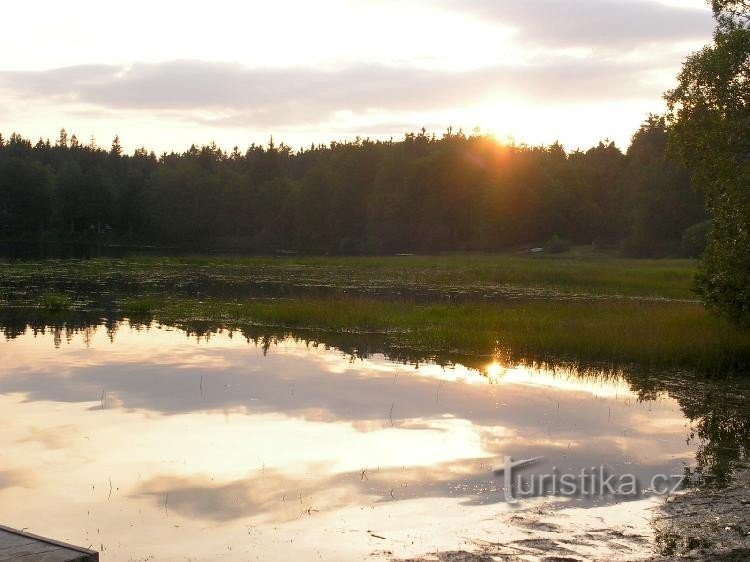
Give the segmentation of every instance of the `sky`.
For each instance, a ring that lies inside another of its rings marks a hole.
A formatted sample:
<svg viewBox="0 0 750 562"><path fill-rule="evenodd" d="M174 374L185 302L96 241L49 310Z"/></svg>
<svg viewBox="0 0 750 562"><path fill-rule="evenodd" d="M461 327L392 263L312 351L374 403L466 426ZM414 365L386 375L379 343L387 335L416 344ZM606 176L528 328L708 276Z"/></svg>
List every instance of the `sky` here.
<svg viewBox="0 0 750 562"><path fill-rule="evenodd" d="M626 149L633 133L650 112L664 111L663 92L672 87L684 57L712 40L712 14L702 0L312 0L179 2L132 0L126 3L80 0L43 2L13 2L3 6L3 28L0 43L0 133L55 140L62 126L85 143L93 137L100 146L108 146L116 134L129 152L142 145L159 153L214 142L226 149L267 143L270 137L294 147L356 138L398 139L423 127L439 135L449 128L491 133L500 139L535 145L561 141L568 149L587 148L606 138Z"/></svg>

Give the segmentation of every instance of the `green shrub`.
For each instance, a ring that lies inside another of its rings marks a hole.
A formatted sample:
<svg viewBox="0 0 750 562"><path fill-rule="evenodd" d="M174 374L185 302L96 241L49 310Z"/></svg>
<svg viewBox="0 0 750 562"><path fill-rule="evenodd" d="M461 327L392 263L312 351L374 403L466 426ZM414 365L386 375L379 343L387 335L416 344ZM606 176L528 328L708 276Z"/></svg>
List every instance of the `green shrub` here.
<svg viewBox="0 0 750 562"><path fill-rule="evenodd" d="M709 233L711 228L711 221L708 220L689 227L683 232L681 240L681 253L683 257L697 258L702 255L706 247Z"/></svg>
<svg viewBox="0 0 750 562"><path fill-rule="evenodd" d="M559 237L558 235L554 235L544 246L545 251L549 253L554 254L564 253L570 251L572 245L570 241L564 238Z"/></svg>

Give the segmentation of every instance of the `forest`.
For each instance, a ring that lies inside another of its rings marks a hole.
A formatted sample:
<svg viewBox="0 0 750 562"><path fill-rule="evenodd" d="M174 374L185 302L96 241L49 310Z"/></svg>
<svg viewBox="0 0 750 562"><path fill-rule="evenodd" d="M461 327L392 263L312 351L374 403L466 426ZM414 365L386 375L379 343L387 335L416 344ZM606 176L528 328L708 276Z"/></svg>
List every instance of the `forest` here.
<svg viewBox="0 0 750 562"><path fill-rule="evenodd" d="M669 155L665 119L651 115L634 134L626 153L607 140L585 151L567 152L558 142L547 147L502 143L488 135L449 130L439 137L422 132L406 134L403 140L334 142L296 151L284 144L253 145L243 153L237 146L229 154L213 144L158 156L144 147L126 155L117 137L107 150L92 141L84 144L63 129L55 143L41 139L35 144L15 133L8 138L0 137L0 239L13 240L43 236L59 239L150 243L176 246L215 247L261 253L283 251L348 254L465 251L494 251L526 247L543 247L552 252L564 251L572 244L588 244L636 257L699 256L709 229L703 196L692 188L690 172Z"/></svg>

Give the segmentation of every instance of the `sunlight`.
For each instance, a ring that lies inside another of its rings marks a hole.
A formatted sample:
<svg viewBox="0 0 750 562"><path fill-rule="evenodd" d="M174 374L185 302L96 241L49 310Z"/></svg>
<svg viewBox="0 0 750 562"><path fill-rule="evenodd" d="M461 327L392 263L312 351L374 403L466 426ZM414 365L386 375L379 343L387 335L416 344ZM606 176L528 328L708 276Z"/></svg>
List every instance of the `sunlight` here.
<svg viewBox="0 0 750 562"><path fill-rule="evenodd" d="M505 368L498 363L493 361L492 363L488 365L485 369L485 373L488 378L493 382L498 379L504 374Z"/></svg>
<svg viewBox="0 0 750 562"><path fill-rule="evenodd" d="M0 50L14 54L0 63L0 438L0 562L52 552L56 560L216 560L429 560L456 552L467 561L507 556L620 560L685 554L699 543L701 557L749 547L732 529L750 528L750 517L736 516L750 500L746 454L750 440L750 208L749 109L741 86L749 82L750 0L406 0L179 3L133 0L127 4L42 2L7 5ZM691 522L715 521L700 535Z"/></svg>

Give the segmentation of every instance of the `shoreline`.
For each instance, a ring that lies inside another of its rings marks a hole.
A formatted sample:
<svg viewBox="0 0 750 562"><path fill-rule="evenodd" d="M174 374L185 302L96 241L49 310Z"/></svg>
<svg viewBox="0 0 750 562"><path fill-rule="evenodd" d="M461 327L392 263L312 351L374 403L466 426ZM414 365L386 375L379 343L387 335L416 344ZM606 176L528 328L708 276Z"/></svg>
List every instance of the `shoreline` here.
<svg viewBox="0 0 750 562"><path fill-rule="evenodd" d="M656 534L656 544L661 554L652 560L658 562L677 559L700 561L727 560L750 560L750 468L744 468L737 472L730 485L723 489L706 487L674 496L661 506L660 513L654 517L653 524Z"/></svg>

